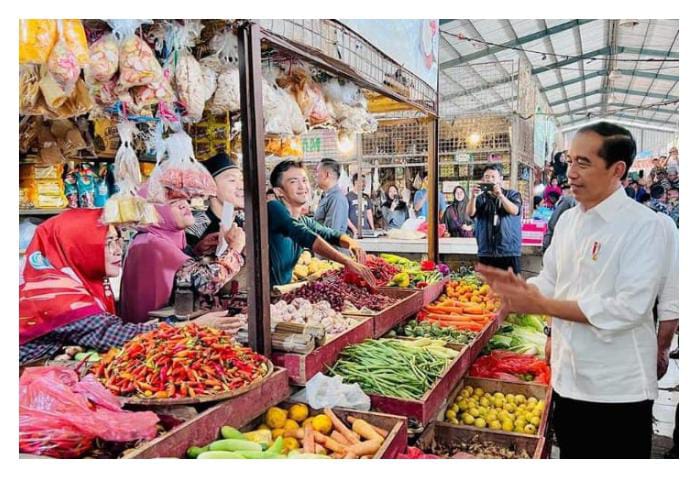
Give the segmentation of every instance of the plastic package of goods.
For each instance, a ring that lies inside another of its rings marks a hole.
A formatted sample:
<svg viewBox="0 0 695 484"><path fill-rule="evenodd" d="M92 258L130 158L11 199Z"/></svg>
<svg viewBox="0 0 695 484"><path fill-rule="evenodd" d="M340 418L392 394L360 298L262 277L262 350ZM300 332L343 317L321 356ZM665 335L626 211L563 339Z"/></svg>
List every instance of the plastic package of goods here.
<svg viewBox="0 0 695 484"><path fill-rule="evenodd" d="M63 38L59 38L58 42L54 46L50 54L46 65L49 73L68 96L71 93L80 75L81 68L78 61L77 57Z"/></svg>
<svg viewBox="0 0 695 484"><path fill-rule="evenodd" d="M164 140L165 149L168 157L159 163L152 174L149 184L149 199L161 202L171 199L183 198L188 199L199 197L205 198L216 195L216 183L206 168L195 159L192 140L187 133L182 131L172 134Z"/></svg>
<svg viewBox="0 0 695 484"><path fill-rule="evenodd" d="M289 114L289 108L286 99L283 95L283 90L278 87L274 82L271 82L264 77L262 83L264 120L266 133L280 135L290 135L294 133L292 123L291 125Z"/></svg>
<svg viewBox="0 0 695 484"><path fill-rule="evenodd" d="M220 71L216 82L217 86L213 97L209 107L212 113L221 113L229 111L233 112L240 110L240 96L239 73L238 68L231 64L227 64Z"/></svg>
<svg viewBox="0 0 695 484"><path fill-rule="evenodd" d="M144 86L163 79L163 70L153 51L146 42L135 33L140 26L145 22L141 20L130 20L110 20L109 23L113 29L113 34L119 42L119 90L126 90L138 86Z"/></svg>
<svg viewBox="0 0 695 484"><path fill-rule="evenodd" d="M215 69L212 64L206 64L205 62L207 58L201 60L200 65L203 83L202 85L203 91L204 103L211 99L215 92L217 87L217 73Z"/></svg>
<svg viewBox="0 0 695 484"><path fill-rule="evenodd" d="M44 165L36 164L22 164L20 167L20 179L34 179L38 180L43 179L60 179L63 174L63 165L61 164Z"/></svg>
<svg viewBox="0 0 695 484"><path fill-rule="evenodd" d="M86 33L81 20L77 19L64 19L58 21L58 36L63 39L76 58L79 65L85 68L89 63L89 51L87 42Z"/></svg>
<svg viewBox="0 0 695 484"><path fill-rule="evenodd" d="M175 76L179 99L186 109L186 118L192 121L198 121L202 117L206 99L207 90L200 64L190 53L185 53L177 62L175 72Z"/></svg>
<svg viewBox="0 0 695 484"><path fill-rule="evenodd" d="M365 109L367 108L367 102L359 87L353 83L348 81L344 82L336 78L333 78L325 83L319 84L324 94L327 101L343 104L352 107L361 107Z"/></svg>
<svg viewBox="0 0 695 484"><path fill-rule="evenodd" d="M93 174L89 171L83 171L77 175L77 184L79 201L78 202L80 208L95 208L96 188Z"/></svg>
<svg viewBox="0 0 695 484"><path fill-rule="evenodd" d="M91 374L80 380L75 370L56 367L32 367L24 370L19 382L19 447L21 452L61 458L76 458L84 454L91 446L96 436L105 441L124 442L154 438L157 433L158 416L151 411L133 412L122 410L120 401L101 385Z"/></svg>
<svg viewBox="0 0 695 484"><path fill-rule="evenodd" d="M283 76L278 78L278 85L283 88L288 89L293 95L304 117L309 123L312 126L320 125L328 122L330 118L322 90L318 84L314 82L308 69L302 65L292 65L289 69L288 73Z"/></svg>
<svg viewBox="0 0 695 484"><path fill-rule="evenodd" d="M74 167L66 173L64 180L65 191L65 195L67 202L69 208L79 208L79 191L77 181L78 174L76 169Z"/></svg>
<svg viewBox="0 0 695 484"><path fill-rule="evenodd" d="M35 107L39 100L41 92L39 83L40 79L38 66L34 65L20 65L19 82L19 106L20 114L29 114Z"/></svg>
<svg viewBox="0 0 695 484"><path fill-rule="evenodd" d="M101 83L109 82L114 77L118 70L119 64L119 50L117 42L113 35L105 35L95 42L89 48L89 63L85 70L85 77Z"/></svg>
<svg viewBox="0 0 695 484"><path fill-rule="evenodd" d="M23 19L19 21L19 60L20 64L45 64L52 49L57 40L57 24L55 20L45 19Z"/></svg>

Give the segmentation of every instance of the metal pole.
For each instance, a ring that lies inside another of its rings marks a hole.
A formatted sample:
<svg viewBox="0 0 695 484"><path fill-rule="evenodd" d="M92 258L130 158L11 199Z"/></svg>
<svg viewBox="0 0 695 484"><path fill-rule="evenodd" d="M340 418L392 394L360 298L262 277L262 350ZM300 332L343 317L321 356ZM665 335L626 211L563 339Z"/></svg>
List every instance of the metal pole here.
<svg viewBox="0 0 695 484"><path fill-rule="evenodd" d="M427 189L428 203L428 212L427 216L428 224L428 259L439 263L439 237L438 233L439 215L439 187L438 158L438 118L434 117L429 119L428 140L428 185Z"/></svg>
<svg viewBox="0 0 695 484"><path fill-rule="evenodd" d="M364 215L362 205L362 201L364 190L364 185L362 189L359 193L356 193L358 199L357 212L358 216L357 221L357 229L356 238L361 239L363 236L363 219ZM358 178L361 182L362 176L362 153L361 138L360 134L355 136L356 150L356 155L358 162Z"/></svg>
<svg viewBox="0 0 695 484"><path fill-rule="evenodd" d="M249 274L253 275L253 282L248 293L248 320L249 344L254 351L270 357L271 351L270 301L270 273L269 266L267 206L265 199L265 164L264 143L265 137L263 120L260 28L257 23L245 22L238 30L241 117L242 129L242 143L245 202L245 231L247 235L246 254L246 262Z"/></svg>

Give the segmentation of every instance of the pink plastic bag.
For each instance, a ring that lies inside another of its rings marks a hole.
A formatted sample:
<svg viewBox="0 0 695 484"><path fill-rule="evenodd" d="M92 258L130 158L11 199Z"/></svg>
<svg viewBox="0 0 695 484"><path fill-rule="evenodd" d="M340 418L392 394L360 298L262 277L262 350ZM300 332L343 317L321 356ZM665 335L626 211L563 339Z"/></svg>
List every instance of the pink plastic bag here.
<svg viewBox="0 0 695 484"><path fill-rule="evenodd" d="M56 367L32 367L26 369L20 378L19 413L19 446L21 452L64 458L77 458L89 450L95 437L108 441L121 442L155 438L157 432L158 416L152 412L131 412L122 410L118 399L112 395L90 374L81 381L74 370Z"/></svg>

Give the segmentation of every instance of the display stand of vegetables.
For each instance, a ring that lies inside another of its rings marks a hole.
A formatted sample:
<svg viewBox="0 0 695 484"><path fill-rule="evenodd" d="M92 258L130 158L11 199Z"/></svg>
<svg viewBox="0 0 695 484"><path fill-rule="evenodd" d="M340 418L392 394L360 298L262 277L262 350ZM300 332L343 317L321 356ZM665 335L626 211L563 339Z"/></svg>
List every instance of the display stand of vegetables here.
<svg viewBox="0 0 695 484"><path fill-rule="evenodd" d="M430 338L463 345L468 345L478 334L469 330L459 330L449 327L442 327L436 324L432 324L425 322L419 322L415 320L411 320L405 324L397 327L386 335L389 337L394 337L401 336L419 338Z"/></svg>
<svg viewBox="0 0 695 484"><path fill-rule="evenodd" d="M99 380L116 395L130 397L162 399L188 397L193 398L204 395L212 395L242 388L265 376L270 371L267 358L239 345L227 334L215 329L190 324L176 327L162 323L158 329L138 335L119 349L111 349L92 370Z"/></svg>
<svg viewBox="0 0 695 484"><path fill-rule="evenodd" d="M466 386L460 391L455 400L447 409L445 416L448 423L465 425L496 430L534 435L538 432L541 419L545 406L545 402L520 394L515 395L498 393L490 394L483 389Z"/></svg>
<svg viewBox="0 0 695 484"><path fill-rule="evenodd" d="M383 259L369 254L366 259L365 264L371 271L376 281L377 286L380 287L386 286L399 271L397 267L387 262ZM340 273L344 281L349 284L355 285L359 287L367 287L367 283L358 274L347 269L342 269Z"/></svg>
<svg viewBox="0 0 695 484"><path fill-rule="evenodd" d="M412 261L403 257L391 254L380 254L381 258L398 269L399 273L395 274L389 283L389 286L405 288L423 288L440 281L451 272L446 264L436 264L432 261L427 260L420 262Z"/></svg>
<svg viewBox="0 0 695 484"><path fill-rule="evenodd" d="M254 431L243 433L231 427L222 427L221 434L222 438L204 447L190 447L187 452L188 458L209 459L274 459L279 458L302 459L319 459L323 458L344 459L371 458L378 452L389 431L373 426L364 420L348 416L348 424L344 423L331 409L324 409L322 413L309 417L309 408L303 404L294 404L287 410L277 407L271 407L266 413L263 422Z"/></svg>
<svg viewBox="0 0 695 484"><path fill-rule="evenodd" d="M535 315L527 315L509 314L497 333L490 340L484 350L488 352L497 349L505 350L526 355L533 355L543 359L545 358L545 345L547 338L544 332L545 323L543 317Z"/></svg>
<svg viewBox="0 0 695 484"><path fill-rule="evenodd" d="M451 362L459 353L445 347L446 341L422 338L415 341L390 339L368 340L360 344L349 346L341 353L340 358L330 370L332 375L340 375L345 383L358 383L366 393L418 401L429 391Z"/></svg>

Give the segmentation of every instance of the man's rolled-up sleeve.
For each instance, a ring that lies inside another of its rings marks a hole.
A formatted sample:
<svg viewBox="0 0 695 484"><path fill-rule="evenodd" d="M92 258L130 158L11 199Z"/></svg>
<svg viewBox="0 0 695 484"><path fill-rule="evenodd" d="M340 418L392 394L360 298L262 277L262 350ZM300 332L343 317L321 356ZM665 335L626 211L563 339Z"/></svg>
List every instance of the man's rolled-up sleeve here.
<svg viewBox="0 0 695 484"><path fill-rule="evenodd" d="M620 256L620 266L615 289L609 294L592 294L580 297L577 304L592 326L604 330L623 330L632 328L640 324L644 319L645 314L651 313L658 290L662 281L662 254L654 247L665 247L666 237L662 223L641 223Z"/></svg>

